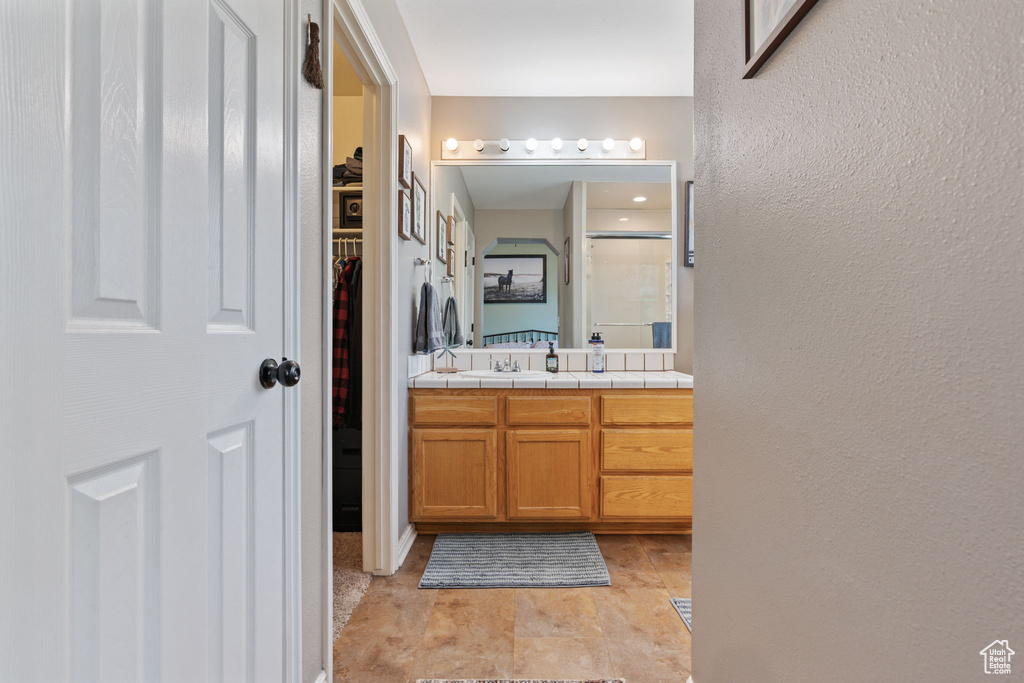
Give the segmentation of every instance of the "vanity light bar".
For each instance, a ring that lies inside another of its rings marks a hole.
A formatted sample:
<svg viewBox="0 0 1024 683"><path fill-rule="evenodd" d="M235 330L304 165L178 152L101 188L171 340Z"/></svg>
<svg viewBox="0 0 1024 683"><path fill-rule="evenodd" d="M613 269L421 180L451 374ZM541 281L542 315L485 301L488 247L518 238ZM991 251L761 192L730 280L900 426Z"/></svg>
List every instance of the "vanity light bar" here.
<svg viewBox="0 0 1024 683"><path fill-rule="evenodd" d="M441 142L441 160L480 160L503 159L526 160L540 159L544 160L563 159L570 160L589 159L646 160L646 141L640 138L624 139L609 138L593 140L568 138L569 144L559 138L548 140L530 138L526 140L512 140L505 138L498 140L459 140L449 138Z"/></svg>

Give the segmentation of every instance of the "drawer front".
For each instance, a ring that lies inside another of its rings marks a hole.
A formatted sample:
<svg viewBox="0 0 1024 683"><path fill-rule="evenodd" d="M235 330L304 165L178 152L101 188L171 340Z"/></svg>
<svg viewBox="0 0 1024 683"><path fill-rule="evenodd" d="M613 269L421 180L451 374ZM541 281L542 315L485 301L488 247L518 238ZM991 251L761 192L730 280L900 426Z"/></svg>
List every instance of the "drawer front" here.
<svg viewBox="0 0 1024 683"><path fill-rule="evenodd" d="M417 424L478 425L495 425L498 420L498 401L497 397L477 396L468 397L446 396L413 396L412 401L412 421Z"/></svg>
<svg viewBox="0 0 1024 683"><path fill-rule="evenodd" d="M508 425L589 425L591 421L591 401L589 396L574 396L572 397L508 397L506 401Z"/></svg>
<svg viewBox="0 0 1024 683"><path fill-rule="evenodd" d="M607 519L627 519L650 518L666 519L675 518L687 518L692 516L692 476L623 476L617 475L601 477L601 515Z"/></svg>
<svg viewBox="0 0 1024 683"><path fill-rule="evenodd" d="M671 429L651 430L629 429L604 429L601 436L601 462L603 470L612 471L692 471L693 462L692 441L693 434L692 429Z"/></svg>
<svg viewBox="0 0 1024 683"><path fill-rule="evenodd" d="M680 395L636 396L602 396L602 419L605 424L619 425L642 424L689 425L693 420L693 398L691 394Z"/></svg>

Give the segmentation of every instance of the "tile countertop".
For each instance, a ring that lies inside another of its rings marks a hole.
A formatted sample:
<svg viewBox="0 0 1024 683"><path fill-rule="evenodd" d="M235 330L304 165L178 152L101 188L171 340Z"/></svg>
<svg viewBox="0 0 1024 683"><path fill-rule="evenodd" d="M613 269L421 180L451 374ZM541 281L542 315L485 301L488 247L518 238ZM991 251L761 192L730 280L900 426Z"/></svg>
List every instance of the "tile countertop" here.
<svg viewBox="0 0 1024 683"><path fill-rule="evenodd" d="M554 374L517 376L513 373L485 378L464 376L459 373L446 373L428 372L409 379L408 386L412 388L547 388L558 389L643 388L693 388L693 376L675 371L640 371L636 372L605 372L600 374L584 372L561 372Z"/></svg>

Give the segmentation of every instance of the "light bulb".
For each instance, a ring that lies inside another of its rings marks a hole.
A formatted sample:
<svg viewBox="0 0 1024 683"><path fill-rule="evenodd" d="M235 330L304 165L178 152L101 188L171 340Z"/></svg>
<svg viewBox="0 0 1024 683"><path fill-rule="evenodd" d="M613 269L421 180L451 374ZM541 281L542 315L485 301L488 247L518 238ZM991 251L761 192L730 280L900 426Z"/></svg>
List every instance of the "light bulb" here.
<svg viewBox="0 0 1024 683"><path fill-rule="evenodd" d="M526 139L525 146L526 150L531 153L535 151L538 145L537 140L533 138Z"/></svg>
<svg viewBox="0 0 1024 683"><path fill-rule="evenodd" d="M450 151L453 152L457 151L459 147L459 142L454 138L448 138L445 143L446 148Z"/></svg>
<svg viewBox="0 0 1024 683"><path fill-rule="evenodd" d="M612 138L605 138L602 143L602 147L605 152L609 152L613 150L615 143Z"/></svg>
<svg viewBox="0 0 1024 683"><path fill-rule="evenodd" d="M502 138L499 142L499 146L502 152L507 152L510 148L510 142L508 138Z"/></svg>
<svg viewBox="0 0 1024 683"><path fill-rule="evenodd" d="M629 146L630 150L634 152L638 152L641 148L644 142L638 137L633 137L629 142Z"/></svg>
<svg viewBox="0 0 1024 683"><path fill-rule="evenodd" d="M563 146L563 142L561 138L557 138L552 139L550 144L553 151L557 152L561 150Z"/></svg>
<svg viewBox="0 0 1024 683"><path fill-rule="evenodd" d="M643 196L637 196L633 198L634 203L635 202L643 202L647 200L647 198Z"/></svg>
<svg viewBox="0 0 1024 683"><path fill-rule="evenodd" d="M580 138L577 142L577 146L580 151L584 151L587 149L589 142L586 138Z"/></svg>
<svg viewBox="0 0 1024 683"><path fill-rule="evenodd" d="M482 152L484 148L484 141L481 139L475 139L474 142L474 149L478 152Z"/></svg>

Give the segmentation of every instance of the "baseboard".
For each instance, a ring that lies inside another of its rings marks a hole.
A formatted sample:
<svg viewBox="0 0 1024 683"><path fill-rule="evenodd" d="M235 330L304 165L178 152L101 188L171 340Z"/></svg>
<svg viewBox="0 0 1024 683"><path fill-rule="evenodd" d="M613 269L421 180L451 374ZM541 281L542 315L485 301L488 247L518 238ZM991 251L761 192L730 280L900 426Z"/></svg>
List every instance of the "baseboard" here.
<svg viewBox="0 0 1024 683"><path fill-rule="evenodd" d="M692 675L688 677L687 682L688 683L693 683L693 680Z"/></svg>
<svg viewBox="0 0 1024 683"><path fill-rule="evenodd" d="M328 679L328 674L326 670L322 670L313 683L327 683Z"/></svg>
<svg viewBox="0 0 1024 683"><path fill-rule="evenodd" d="M401 567L408 554L417 535L417 531L415 525L410 523L405 530L399 540L398 546L397 559L395 570Z"/></svg>

